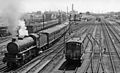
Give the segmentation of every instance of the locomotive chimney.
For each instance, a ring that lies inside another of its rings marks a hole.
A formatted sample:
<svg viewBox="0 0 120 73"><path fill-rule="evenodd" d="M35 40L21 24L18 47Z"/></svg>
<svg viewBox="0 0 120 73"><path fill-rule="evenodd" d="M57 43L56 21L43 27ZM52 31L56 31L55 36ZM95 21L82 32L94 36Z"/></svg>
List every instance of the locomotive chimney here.
<svg viewBox="0 0 120 73"><path fill-rule="evenodd" d="M18 35L18 40L23 40L25 36L22 36Z"/></svg>
<svg viewBox="0 0 120 73"><path fill-rule="evenodd" d="M12 42L15 42L16 40L16 38L12 38Z"/></svg>
<svg viewBox="0 0 120 73"><path fill-rule="evenodd" d="M19 30L17 30L17 35L15 36L19 37Z"/></svg>

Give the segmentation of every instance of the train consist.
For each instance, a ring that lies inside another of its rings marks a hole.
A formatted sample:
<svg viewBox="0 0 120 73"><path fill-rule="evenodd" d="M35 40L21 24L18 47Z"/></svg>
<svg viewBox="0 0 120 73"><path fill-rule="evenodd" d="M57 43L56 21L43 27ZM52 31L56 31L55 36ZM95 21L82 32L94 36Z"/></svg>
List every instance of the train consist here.
<svg viewBox="0 0 120 73"><path fill-rule="evenodd" d="M66 60L69 61L73 60L77 60L81 61L81 58L83 54L83 40L79 38L73 37L73 38L67 41L66 43L65 56Z"/></svg>
<svg viewBox="0 0 120 73"><path fill-rule="evenodd" d="M59 20L57 18L56 20L52 20L50 21L38 23L32 24L32 23L28 25L26 25L28 32L29 33L35 33L41 30L54 26L58 24L59 24Z"/></svg>
<svg viewBox="0 0 120 73"><path fill-rule="evenodd" d="M16 38L18 39L13 39L12 41L7 44L7 51L9 52L5 53L5 58L4 56L3 61L5 64L6 62L8 67L15 66L19 66L24 64L30 60L32 58L36 56L41 52L39 51L43 51L47 49L53 45L56 40L58 40L65 35L69 28L69 24L67 23L66 23L59 25L45 30L38 32L40 33L34 34L36 33L31 33L30 35L25 37L22 39Z"/></svg>
<svg viewBox="0 0 120 73"><path fill-rule="evenodd" d="M46 14L45 16L47 17L47 20L43 18L42 21L41 20L40 17L39 18L37 18L36 19L34 18L34 21L33 18L31 20L29 19L29 21L26 22L26 20L25 20L25 23L27 28L27 27L28 33L35 33L41 30L46 29L50 27L57 25L57 24L60 24L63 23L64 21L66 21L67 18L66 17L64 14L61 14L61 16L57 16L57 18L55 19L50 18L52 17L52 15ZM28 23L29 22L29 23Z"/></svg>

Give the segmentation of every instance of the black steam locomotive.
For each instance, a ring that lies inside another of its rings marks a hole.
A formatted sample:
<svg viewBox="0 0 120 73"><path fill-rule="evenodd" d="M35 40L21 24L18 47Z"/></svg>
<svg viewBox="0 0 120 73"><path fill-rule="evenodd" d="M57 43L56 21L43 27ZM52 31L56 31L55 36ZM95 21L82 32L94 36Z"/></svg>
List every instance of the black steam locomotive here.
<svg viewBox="0 0 120 73"><path fill-rule="evenodd" d="M38 55L41 50L43 51L49 48L51 45L52 44L57 40L64 36L68 30L69 28L69 24L67 23L66 23L59 25L42 31L41 31L37 34L33 34L32 32L29 36L22 38L24 39L19 39L19 38L15 40L14 38L11 43L10 41L7 45L7 49L8 53L5 53L5 58L4 56L3 61L5 64L6 62L8 67L15 66L19 66L26 63L29 60L34 57Z"/></svg>

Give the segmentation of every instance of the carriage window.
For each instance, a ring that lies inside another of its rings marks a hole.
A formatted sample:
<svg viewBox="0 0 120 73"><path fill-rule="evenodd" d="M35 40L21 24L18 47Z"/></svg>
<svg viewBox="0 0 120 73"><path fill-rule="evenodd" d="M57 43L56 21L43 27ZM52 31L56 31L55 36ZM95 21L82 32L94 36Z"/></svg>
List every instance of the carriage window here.
<svg viewBox="0 0 120 73"><path fill-rule="evenodd" d="M78 49L82 46L81 45L80 43L76 43L76 49Z"/></svg>
<svg viewBox="0 0 120 73"><path fill-rule="evenodd" d="M72 49L73 45L73 43L67 43L66 46L67 49Z"/></svg>

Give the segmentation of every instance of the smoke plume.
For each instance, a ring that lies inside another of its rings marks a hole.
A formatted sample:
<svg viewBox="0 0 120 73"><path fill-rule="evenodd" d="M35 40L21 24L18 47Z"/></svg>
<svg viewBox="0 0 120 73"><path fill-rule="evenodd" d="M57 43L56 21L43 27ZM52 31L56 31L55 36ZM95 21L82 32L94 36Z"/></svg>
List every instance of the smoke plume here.
<svg viewBox="0 0 120 73"><path fill-rule="evenodd" d="M24 37L25 35L28 36L28 31L26 29L25 22L23 21L19 21L19 29L20 27L19 32L19 37Z"/></svg>
<svg viewBox="0 0 120 73"><path fill-rule="evenodd" d="M21 2L22 4L21 0L0 0L0 16L4 18L6 20L4 21L8 23L7 26L8 24L8 29L9 31L13 36L17 35L17 29L16 29L19 24L19 20L21 15Z"/></svg>

